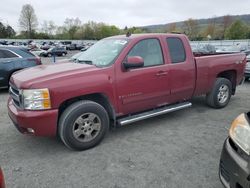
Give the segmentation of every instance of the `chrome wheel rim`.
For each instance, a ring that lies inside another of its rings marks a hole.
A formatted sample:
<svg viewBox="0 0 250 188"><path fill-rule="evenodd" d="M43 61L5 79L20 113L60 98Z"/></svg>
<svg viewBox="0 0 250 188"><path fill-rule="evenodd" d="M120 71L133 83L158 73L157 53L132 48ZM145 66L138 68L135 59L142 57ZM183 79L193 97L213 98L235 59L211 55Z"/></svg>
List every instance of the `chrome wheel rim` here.
<svg viewBox="0 0 250 188"><path fill-rule="evenodd" d="M101 129L101 121L98 115L97 115L93 113L86 113L84 114L83 114L76 119L73 126L73 134L74 138L81 142L89 142L93 140L99 133Z"/></svg>
<svg viewBox="0 0 250 188"><path fill-rule="evenodd" d="M220 103L224 103L228 100L229 94L229 87L228 86L223 84L224 85L221 85L220 89L219 87L219 92L217 97L218 97L219 104Z"/></svg>

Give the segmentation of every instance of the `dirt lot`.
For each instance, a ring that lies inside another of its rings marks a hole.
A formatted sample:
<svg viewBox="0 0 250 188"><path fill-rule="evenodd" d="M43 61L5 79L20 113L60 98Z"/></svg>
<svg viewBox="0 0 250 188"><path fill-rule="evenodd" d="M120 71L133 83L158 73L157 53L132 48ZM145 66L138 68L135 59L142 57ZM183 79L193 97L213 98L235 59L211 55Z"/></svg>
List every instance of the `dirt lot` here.
<svg viewBox="0 0 250 188"><path fill-rule="evenodd" d="M143 121L111 131L99 146L87 151L79 152L69 151L61 142L54 138L41 138L28 136L20 134L12 124L8 117L6 105L8 94L6 90L0 91L0 163L5 173L7 186L13 188L18 187L22 188L45 187L93 187L114 188L137 187L202 188L223 188L218 178L218 167L221 149L224 141L227 136L231 122L237 115L250 109L250 82L248 82L239 87L237 93L226 108L219 110L215 110L208 107L204 104L204 97L197 97L192 100L193 104L192 108L187 109L147 120Z"/></svg>

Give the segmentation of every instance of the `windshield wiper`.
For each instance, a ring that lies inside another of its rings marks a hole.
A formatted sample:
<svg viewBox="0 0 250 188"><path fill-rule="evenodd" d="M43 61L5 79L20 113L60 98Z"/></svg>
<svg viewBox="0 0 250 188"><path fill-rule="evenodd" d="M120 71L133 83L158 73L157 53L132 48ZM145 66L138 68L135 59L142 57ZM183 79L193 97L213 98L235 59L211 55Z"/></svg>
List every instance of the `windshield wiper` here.
<svg viewBox="0 0 250 188"><path fill-rule="evenodd" d="M93 65L93 62L90 60L82 60L76 59L75 61L78 63L83 63L91 65Z"/></svg>

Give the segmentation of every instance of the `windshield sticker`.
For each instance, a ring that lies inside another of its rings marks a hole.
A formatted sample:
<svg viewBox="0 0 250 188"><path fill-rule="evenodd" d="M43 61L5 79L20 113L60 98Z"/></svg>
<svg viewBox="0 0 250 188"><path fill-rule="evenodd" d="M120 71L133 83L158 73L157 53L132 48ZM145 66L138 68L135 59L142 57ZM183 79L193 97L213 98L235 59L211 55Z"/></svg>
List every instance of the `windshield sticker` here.
<svg viewBox="0 0 250 188"><path fill-rule="evenodd" d="M124 45L128 42L125 40L117 40L116 39L115 44L119 44Z"/></svg>

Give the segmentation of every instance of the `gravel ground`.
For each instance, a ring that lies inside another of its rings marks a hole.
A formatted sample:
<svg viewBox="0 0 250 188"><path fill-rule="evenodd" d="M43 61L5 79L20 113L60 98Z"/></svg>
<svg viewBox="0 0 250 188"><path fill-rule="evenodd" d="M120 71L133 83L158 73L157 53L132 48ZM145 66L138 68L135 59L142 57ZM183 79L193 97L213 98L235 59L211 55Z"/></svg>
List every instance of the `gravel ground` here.
<svg viewBox="0 0 250 188"><path fill-rule="evenodd" d="M223 188L218 177L218 167L221 149L224 141L227 136L231 122L238 114L250 110L250 97L249 93L250 87L250 82L247 82L243 85L238 87L237 93L226 108L218 110L212 109L204 105L204 97L195 97L192 101L193 107L188 109L157 117L132 124L115 130L111 130L100 145L92 149L81 152L76 152L69 150L59 141L55 138L46 138L34 137L20 134L15 128L8 117L6 105L8 94L6 90L0 90L0 164L5 174L7 187L16 188L53 187L58 187L62 188L67 187L86 187L121 188L129 187L182 188Z"/></svg>

